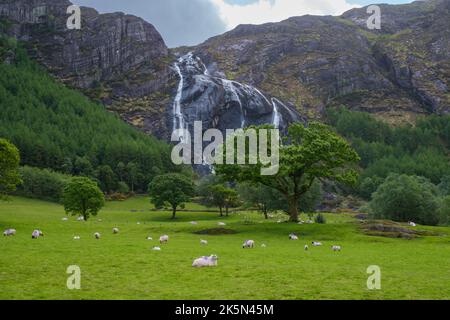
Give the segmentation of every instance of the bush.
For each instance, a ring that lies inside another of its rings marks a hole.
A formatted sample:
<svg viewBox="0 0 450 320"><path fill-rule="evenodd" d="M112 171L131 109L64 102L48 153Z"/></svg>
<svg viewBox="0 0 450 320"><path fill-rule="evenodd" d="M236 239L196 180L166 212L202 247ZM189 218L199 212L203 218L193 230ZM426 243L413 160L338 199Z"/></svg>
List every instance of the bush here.
<svg viewBox="0 0 450 320"><path fill-rule="evenodd" d="M315 222L319 224L326 224L326 220L325 216L321 213L319 213L315 218Z"/></svg>
<svg viewBox="0 0 450 320"><path fill-rule="evenodd" d="M129 189L128 185L125 182L121 181L122 182L118 182L117 187L117 191L120 193L124 194L128 194L130 190Z"/></svg>
<svg viewBox="0 0 450 320"><path fill-rule="evenodd" d="M438 210L439 206L438 191L437 187L428 180L422 177L394 174L389 176L373 195L370 205L370 209L371 217L377 219L388 219L401 222L413 221L425 225L437 225L439 222L439 217Z"/></svg>
<svg viewBox="0 0 450 320"><path fill-rule="evenodd" d="M25 166L19 169L23 182L19 187L17 193L18 194L27 197L56 202L60 202L63 190L66 185L70 180L72 176L57 173L47 169L42 169Z"/></svg>

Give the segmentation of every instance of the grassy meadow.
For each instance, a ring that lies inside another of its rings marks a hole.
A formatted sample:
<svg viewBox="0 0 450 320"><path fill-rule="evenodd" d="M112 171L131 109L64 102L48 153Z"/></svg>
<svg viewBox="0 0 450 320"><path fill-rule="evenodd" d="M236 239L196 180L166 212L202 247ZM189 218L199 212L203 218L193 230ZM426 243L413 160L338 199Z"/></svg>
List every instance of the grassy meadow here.
<svg viewBox="0 0 450 320"><path fill-rule="evenodd" d="M10 228L18 229L16 237L0 237L0 299L450 299L450 228L416 227L435 232L440 235L408 240L368 236L360 231L357 220L351 214L326 214L327 224L301 225L277 222L281 215L266 222L261 215L254 213L239 213L223 219L215 213L203 212L204 208L192 203L187 208L197 212L179 212L177 220L171 221L169 212L154 212L146 197L136 197L123 202L109 202L99 215L86 222L77 221L74 216L63 222L65 215L61 205L17 197L13 197L7 202L0 202L0 231ZM382 290L367 290L367 267L378 264L382 273ZM196 269L191 266L193 259L210 253L219 255L218 268ZM81 290L68 290L66 268L71 265L78 265L81 269ZM216 227L221 220L227 224L226 228L234 230L236 234L212 236L193 234L197 231ZM159 245L158 238L165 233L171 237L169 243L162 246L162 251L151 251L153 246ZM256 240L257 248L250 250L242 250L242 243L248 239ZM30 239L33 229L41 229L46 236L36 240ZM319 240L325 245L305 251L304 245ZM289 241L288 236L292 231L299 235L300 241ZM342 252L332 252L331 245L342 245ZM200 239L208 240L209 246L200 246ZM101 232L101 240L94 239L94 232ZM121 230L116 236L112 234L113 226ZM81 241L72 240L75 235L81 236ZM152 236L154 241L146 240L146 236ZM198 225L189 224L193 220L198 221Z"/></svg>

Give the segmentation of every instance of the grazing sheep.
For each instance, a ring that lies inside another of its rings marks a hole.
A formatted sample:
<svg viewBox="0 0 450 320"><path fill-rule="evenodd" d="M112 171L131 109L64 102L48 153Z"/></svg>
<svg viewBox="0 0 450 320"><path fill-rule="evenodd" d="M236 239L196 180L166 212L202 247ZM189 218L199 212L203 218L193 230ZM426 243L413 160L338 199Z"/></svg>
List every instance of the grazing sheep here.
<svg viewBox="0 0 450 320"><path fill-rule="evenodd" d="M210 257L206 257L206 256L199 258L195 260L194 261L192 265L194 267L213 267L217 266L217 263L218 259L217 255L211 255Z"/></svg>
<svg viewBox="0 0 450 320"><path fill-rule="evenodd" d="M114 228L112 229L113 233L114 234L118 234L119 233L119 229L118 228Z"/></svg>
<svg viewBox="0 0 450 320"><path fill-rule="evenodd" d="M161 251L161 248L156 246L151 249L154 251Z"/></svg>
<svg viewBox="0 0 450 320"><path fill-rule="evenodd" d="M81 216L77 218L77 221L84 221L85 220L83 216Z"/></svg>
<svg viewBox="0 0 450 320"><path fill-rule="evenodd" d="M222 222L220 222L219 221L218 226L226 226L226 223Z"/></svg>
<svg viewBox="0 0 450 320"><path fill-rule="evenodd" d="M247 248L255 248L255 241L253 240L248 240L243 243L243 247L244 249Z"/></svg>
<svg viewBox="0 0 450 320"><path fill-rule="evenodd" d="M142 223L138 222L137 221L137 225L140 225Z"/></svg>
<svg viewBox="0 0 450 320"><path fill-rule="evenodd" d="M32 239L37 239L42 235L43 237L43 233L39 230L34 230L32 233Z"/></svg>
<svg viewBox="0 0 450 320"><path fill-rule="evenodd" d="M266 248L268 246L266 244L262 244L261 246L262 248Z"/></svg>
<svg viewBox="0 0 450 320"><path fill-rule="evenodd" d="M295 240L293 241L298 240L299 240L298 236L295 234L291 233L289 236L289 240Z"/></svg>
<svg viewBox="0 0 450 320"><path fill-rule="evenodd" d="M66 217L62 218L62 221L68 221L68 219L69 218Z"/></svg>
<svg viewBox="0 0 450 320"><path fill-rule="evenodd" d="M12 236L16 235L16 230L14 229L8 229L4 231L3 235L6 236Z"/></svg>
<svg viewBox="0 0 450 320"><path fill-rule="evenodd" d="M201 245L208 245L208 241L206 240L200 240Z"/></svg>
<svg viewBox="0 0 450 320"><path fill-rule="evenodd" d="M101 238L101 234L97 232L94 234L94 236L97 240Z"/></svg>
<svg viewBox="0 0 450 320"><path fill-rule="evenodd" d="M194 221L189 222L193 225L198 225L198 222Z"/></svg>
<svg viewBox="0 0 450 320"><path fill-rule="evenodd" d="M145 239L151 241L154 239L150 236L149 236Z"/></svg>
<svg viewBox="0 0 450 320"><path fill-rule="evenodd" d="M82 238L79 236L74 236L73 240L79 240Z"/></svg>
<svg viewBox="0 0 450 320"><path fill-rule="evenodd" d="M324 245L320 242L312 242L312 245L316 247Z"/></svg>
<svg viewBox="0 0 450 320"><path fill-rule="evenodd" d="M336 252L340 252L342 250L341 246L335 246L337 245L333 246L332 245L332 250Z"/></svg>
<svg viewBox="0 0 450 320"><path fill-rule="evenodd" d="M307 251L309 250L309 246L307 245L305 245L304 250Z"/></svg>
<svg viewBox="0 0 450 320"><path fill-rule="evenodd" d="M168 235L164 235L162 236L161 236L159 240L161 244L164 243L168 243L169 239L169 236Z"/></svg>
<svg viewBox="0 0 450 320"><path fill-rule="evenodd" d="M413 222L409 222L408 225L412 227L416 227L417 225L417 224Z"/></svg>
<svg viewBox="0 0 450 320"><path fill-rule="evenodd" d="M314 224L314 221L310 220L307 220L306 223L309 224Z"/></svg>

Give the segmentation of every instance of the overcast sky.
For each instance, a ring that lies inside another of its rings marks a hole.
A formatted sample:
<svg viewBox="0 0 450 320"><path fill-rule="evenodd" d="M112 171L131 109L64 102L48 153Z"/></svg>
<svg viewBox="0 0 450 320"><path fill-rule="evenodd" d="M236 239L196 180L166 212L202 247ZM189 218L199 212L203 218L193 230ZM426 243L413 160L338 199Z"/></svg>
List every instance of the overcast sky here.
<svg viewBox="0 0 450 320"><path fill-rule="evenodd" d="M322 15L338 15L351 8L366 5L377 1L365 0L71 0L75 4L92 7L101 12L111 12L120 11L141 17L154 25L162 35L166 43L170 47L199 44L208 38L222 33L235 27L239 24L256 24L280 21L292 16L298 16L307 14ZM413 2L410 0L385 0L379 2L396 4Z"/></svg>

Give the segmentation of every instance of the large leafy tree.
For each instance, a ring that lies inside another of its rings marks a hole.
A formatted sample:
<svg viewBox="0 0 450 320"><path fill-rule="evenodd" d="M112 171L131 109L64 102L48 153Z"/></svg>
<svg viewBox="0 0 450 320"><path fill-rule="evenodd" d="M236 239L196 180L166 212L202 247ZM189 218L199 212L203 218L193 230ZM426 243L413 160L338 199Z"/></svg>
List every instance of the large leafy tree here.
<svg viewBox="0 0 450 320"><path fill-rule="evenodd" d="M416 176L392 174L385 181L377 190L373 195L370 205L371 216L376 219L388 219L401 222L413 221L425 225L436 225L439 221L439 213L438 215L439 204L438 197L439 193L438 188L425 178Z"/></svg>
<svg viewBox="0 0 450 320"><path fill-rule="evenodd" d="M4 139L0 139L0 199L4 198L7 194L16 190L16 186L21 183L20 175L18 170L20 162L20 157L18 149L15 146Z"/></svg>
<svg viewBox="0 0 450 320"><path fill-rule="evenodd" d="M270 176L261 175L261 169L263 165L259 158L257 165L246 164L242 165L237 164L233 165L228 164L216 165L216 173L231 181L258 183L277 190L282 194L287 204L290 221L298 222L299 210L299 200L313 185L316 180L329 180L352 185L357 179L357 173L354 168L360 159L358 155L343 138L336 134L329 126L316 122L311 122L308 126L298 123L292 124L289 128L284 143L280 148L279 153L280 164L278 174ZM267 126L262 126L255 129L267 129ZM272 146L268 146L268 150L272 150Z"/></svg>
<svg viewBox="0 0 450 320"><path fill-rule="evenodd" d="M190 179L184 175L173 173L171 174L167 174L156 176L149 185L148 190L152 202L157 208L161 208L168 204L172 207L172 219L175 219L177 210L178 207L182 206L189 201L194 194L194 186Z"/></svg>
<svg viewBox="0 0 450 320"><path fill-rule="evenodd" d="M90 216L96 216L105 203L104 196L103 194L95 182L88 178L84 177L76 177L69 182L64 189L63 194L63 200L64 208L67 214L84 216L83 217L86 222Z"/></svg>
<svg viewBox="0 0 450 320"><path fill-rule="evenodd" d="M243 183L239 185L238 190L240 196L247 206L253 207L263 214L266 219L268 219L271 212L282 211L289 214L289 207L282 194L276 189L260 184ZM298 207L299 211L307 213L313 212L319 202L322 198L322 188L320 182L316 181L308 191L299 198Z"/></svg>

